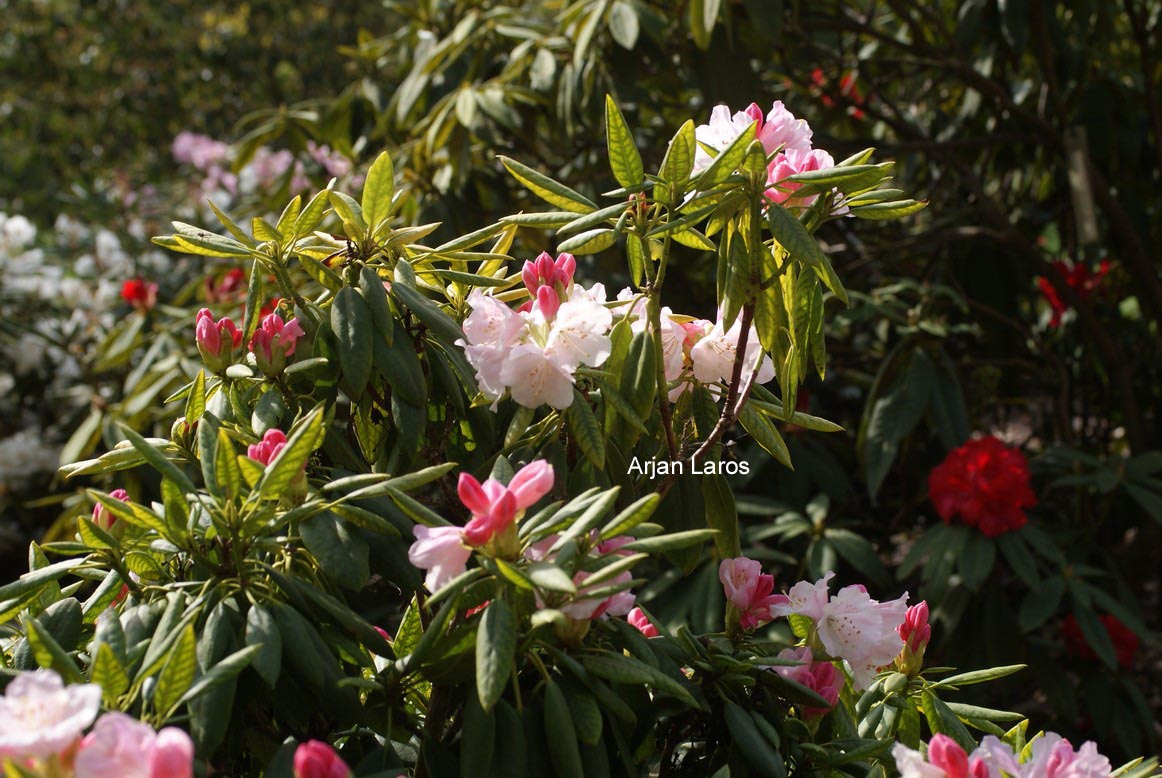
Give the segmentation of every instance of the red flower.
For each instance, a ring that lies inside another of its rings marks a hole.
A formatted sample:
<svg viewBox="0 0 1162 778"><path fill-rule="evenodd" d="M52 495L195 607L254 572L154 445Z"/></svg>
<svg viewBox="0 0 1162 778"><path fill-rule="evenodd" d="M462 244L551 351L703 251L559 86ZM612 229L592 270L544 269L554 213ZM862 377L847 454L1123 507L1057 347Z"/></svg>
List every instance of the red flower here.
<svg viewBox="0 0 1162 778"><path fill-rule="evenodd" d="M1127 671L1133 667L1133 661L1140 642L1138 636L1111 614L1106 614L1099 617L1114 645L1118 665ZM1062 631L1067 652L1082 659L1089 660L1096 660L1097 656L1090 646L1073 614L1068 614L1064 620Z"/></svg>
<svg viewBox="0 0 1162 778"><path fill-rule="evenodd" d="M929 494L937 512L947 525L957 515L965 524L978 528L985 536L994 537L1023 526L1028 519L1022 509L1036 504L1036 498L1030 486L1030 475L1026 458L1019 450L1007 447L994 436L973 439L951 452L941 465L932 470L929 476Z"/></svg>
<svg viewBox="0 0 1162 778"><path fill-rule="evenodd" d="M205 282L205 297L210 302L220 302L241 299L245 296L246 284L245 272L239 268L232 268L219 279L208 277Z"/></svg>
<svg viewBox="0 0 1162 778"><path fill-rule="evenodd" d="M1079 263L1071 266L1060 260L1053 262L1052 267L1061 277L1067 286L1071 288L1080 299L1086 299L1097 289L1112 267L1109 259L1102 259L1096 272L1091 272L1088 266ZM1049 323L1051 327L1059 327L1062 316L1070 307L1061 299L1052 283L1046 277L1037 277L1036 282L1039 290L1052 310L1052 316Z"/></svg>
<svg viewBox="0 0 1162 778"><path fill-rule="evenodd" d="M127 280L123 283L120 293L122 299L137 309L143 311L151 309L156 305L158 285L138 277L134 279Z"/></svg>
<svg viewBox="0 0 1162 778"><path fill-rule="evenodd" d="M856 83L856 76L849 71L839 79L839 92L846 97L852 103L851 116L859 121L865 117L864 111L859 107L865 105L865 97ZM815 68L811 76L813 82L821 91L820 101L827 107L833 107L835 103L834 99L825 92L827 78L821 68Z"/></svg>
<svg viewBox="0 0 1162 778"><path fill-rule="evenodd" d="M260 312L259 314L260 320L265 318L269 315L277 310L282 301L282 297L273 298L260 308Z"/></svg>

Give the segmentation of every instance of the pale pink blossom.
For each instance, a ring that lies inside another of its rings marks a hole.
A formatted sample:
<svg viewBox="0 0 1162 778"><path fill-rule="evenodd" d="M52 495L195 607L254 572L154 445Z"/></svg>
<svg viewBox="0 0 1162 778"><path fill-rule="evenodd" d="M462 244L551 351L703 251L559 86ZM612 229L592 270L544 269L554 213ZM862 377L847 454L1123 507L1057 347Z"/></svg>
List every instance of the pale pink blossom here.
<svg viewBox="0 0 1162 778"><path fill-rule="evenodd" d="M766 197L775 203L782 204L792 201L794 205L810 206L816 199L818 194L802 197L796 197L795 193L803 184L786 180L791 176L812 171L834 168L834 159L825 151L818 149L812 150L791 150L778 154L768 165L768 179L771 187L766 190Z"/></svg>
<svg viewBox="0 0 1162 778"><path fill-rule="evenodd" d="M546 404L558 410L566 409L573 401L574 374L559 360L554 358L541 346L535 343L526 342L514 347L500 367L500 379L508 387L513 400L523 407L536 408Z"/></svg>
<svg viewBox="0 0 1162 778"><path fill-rule="evenodd" d="M348 175L352 169L352 163L347 157L325 145L320 145L311 140L307 140L307 154L324 169L327 175L338 178Z"/></svg>
<svg viewBox="0 0 1162 778"><path fill-rule="evenodd" d="M47 757L60 753L74 744L97 715L101 700L101 688L94 684L86 684L65 686L57 673L50 670L20 673L9 683L0 701L0 758L22 759Z"/></svg>
<svg viewBox="0 0 1162 778"><path fill-rule="evenodd" d="M656 626L652 623L640 607L634 607L627 615L627 622L648 638L654 637L658 637L660 633Z"/></svg>
<svg viewBox="0 0 1162 778"><path fill-rule="evenodd" d="M296 318L286 322L276 313L271 313L262 319L260 327L255 330L249 342L249 349L254 355L260 370L269 377L278 377L286 367L289 357L295 353L298 339L306 334Z"/></svg>
<svg viewBox="0 0 1162 778"><path fill-rule="evenodd" d="M803 662L799 665L774 666L770 668L780 675L796 682L816 692L830 703L829 708L805 708L802 712L806 718L813 718L824 714L836 705L839 693L845 682L843 675L832 662L814 661L810 647L804 647L783 649L777 656L778 659Z"/></svg>
<svg viewBox="0 0 1162 778"><path fill-rule="evenodd" d="M613 585L627 583L632 580L632 576L627 570L610 579L605 580L595 585L586 586L585 582L593 573L585 571L580 571L574 575L573 581L577 588L577 593L570 602L559 607L559 610L567 616L577 621L594 620L607 616L626 616L632 610L636 597L632 592L626 590L607 597L587 597L586 595L597 589Z"/></svg>
<svg viewBox="0 0 1162 778"><path fill-rule="evenodd" d="M1001 778L1000 768L992 766L989 761L988 748L983 744L970 756L951 738L943 734L935 734L929 742L926 756L920 752L898 743L893 746L892 755L902 778ZM1009 749L1007 757L1002 758L1006 773L1015 777L1019 775L1016 761ZM993 741L1003 749L1009 748L993 737ZM1036 778L1044 778L1042 773Z"/></svg>
<svg viewBox="0 0 1162 778"><path fill-rule="evenodd" d="M430 592L435 592L467 569L467 562L472 552L463 542L463 532L461 528L451 526L429 527L422 525L416 525L413 530L416 539L410 547L408 553L409 561L416 567L427 571L424 583Z"/></svg>
<svg viewBox="0 0 1162 778"><path fill-rule="evenodd" d="M1030 742L1031 754L1028 761L1021 766L1021 778L1107 778L1113 770L1108 758L1098 752L1096 744L1091 741L1087 741L1075 751L1069 741L1050 731Z"/></svg>
<svg viewBox="0 0 1162 778"><path fill-rule="evenodd" d="M741 318L737 319L727 331L724 327L720 310L718 320L690 349L694 377L705 385L719 382L728 383L732 380L734 364L742 331ZM752 325L748 333L744 354L741 380L745 380L752 372L762 350L757 331ZM755 379L756 384L765 384L775 377L774 365L770 357L764 354Z"/></svg>
<svg viewBox="0 0 1162 778"><path fill-rule="evenodd" d="M226 316L215 322L211 311L203 307L196 316L195 329L196 344L205 364L214 372L221 372L235 361L235 353L241 348L243 336L231 319Z"/></svg>
<svg viewBox="0 0 1162 778"><path fill-rule="evenodd" d="M182 131L174 138L171 150L175 160L182 164L188 164L201 171L206 171L212 166L224 164L228 160L229 148L227 144L204 135L186 131Z"/></svg>
<svg viewBox="0 0 1162 778"><path fill-rule="evenodd" d="M812 131L805 120L797 119L785 107L781 101L775 101L765 117L757 104L753 103L745 110L732 113L726 105L718 105L713 109L708 124L696 126L695 136L700 145L695 152L694 173L699 172L709 166L713 157L702 148L701 144L711 147L717 152L721 152L731 145L752 123L756 123L756 137L762 144L767 155L780 148L784 150L807 150L811 148Z"/></svg>
<svg viewBox="0 0 1162 778"><path fill-rule="evenodd" d="M463 328L466 340L458 340L456 344L464 349L469 362L476 371L478 384L483 395L493 402L493 408L507 389L501 378L501 370L512 346L527 335L524 318L493 296L474 289L466 300L473 310L464 321Z"/></svg>
<svg viewBox="0 0 1162 778"><path fill-rule="evenodd" d="M120 712L109 712L100 717L91 731L82 741L76 757L76 778L151 778L150 763L156 737L154 730L148 725Z"/></svg>
<svg viewBox="0 0 1162 778"><path fill-rule="evenodd" d="M350 778L352 771L330 745L318 740L311 740L299 745L296 749L294 757L294 778Z"/></svg>

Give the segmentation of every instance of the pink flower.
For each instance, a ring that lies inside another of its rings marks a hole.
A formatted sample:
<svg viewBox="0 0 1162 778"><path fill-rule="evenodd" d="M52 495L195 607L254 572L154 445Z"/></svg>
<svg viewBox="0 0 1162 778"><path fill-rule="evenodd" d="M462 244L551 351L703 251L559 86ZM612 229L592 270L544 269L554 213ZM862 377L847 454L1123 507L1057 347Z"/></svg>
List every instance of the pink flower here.
<svg viewBox="0 0 1162 778"><path fill-rule="evenodd" d="M543 252L533 261L526 261L522 269L522 278L529 293L535 298L541 288L546 286L556 291L559 299L566 299L571 291L576 265L574 255L562 252L555 261L547 252Z"/></svg>
<svg viewBox="0 0 1162 778"><path fill-rule="evenodd" d="M113 528L116 518L109 510L99 503L94 506L92 513L92 522L96 525L107 531ZM109 496L120 501L129 501L129 495L126 490L119 488L109 493Z"/></svg>
<svg viewBox="0 0 1162 778"><path fill-rule="evenodd" d="M897 668L902 672L911 675L917 673L921 668L926 647L931 637L931 627L929 623L929 608L925 600L907 609L904 621L898 629L899 637L904 641L904 645L896 661Z"/></svg>
<svg viewBox="0 0 1162 778"><path fill-rule="evenodd" d="M76 773L79 778L148 778L150 758L156 734L150 726L120 712L111 712L100 716L91 732L82 740L76 759Z"/></svg>
<svg viewBox="0 0 1162 778"><path fill-rule="evenodd" d="M768 167L768 177L771 187L766 192L766 197L775 203L783 204L793 199L795 205L809 206L814 202L818 195L796 198L794 192L800 188L803 184L785 180L791 176L812 171L828 169L834 167L834 159L825 151L817 149L809 150L796 150L792 149L779 154L771 162Z"/></svg>
<svg viewBox="0 0 1162 778"><path fill-rule="evenodd" d="M773 576L761 573L761 563L744 557L723 560L719 569L719 578L723 585L728 599L740 611L739 624L745 629L753 629L774 619L773 607L786 600L786 596L772 594L774 587Z"/></svg>
<svg viewBox="0 0 1162 778"><path fill-rule="evenodd" d="M206 298L209 302L226 302L244 298L246 289L246 277L244 271L240 268L232 268L219 279L208 276L204 283L204 290Z"/></svg>
<svg viewBox="0 0 1162 778"><path fill-rule="evenodd" d="M780 675L796 682L814 691L829 701L829 708L805 708L802 712L803 716L809 719L825 714L837 704L839 692L843 688L844 678L832 662L814 662L810 647L803 646L799 648L786 648L778 654L777 659L798 661L804 664L792 666L775 666L770 668Z"/></svg>
<svg viewBox="0 0 1162 778"><path fill-rule="evenodd" d="M197 315L195 325L195 336L197 347L206 365L214 372L223 372L234 360L236 351L241 348L243 336L231 319L224 317L216 323L211 312L208 308L202 308Z"/></svg>
<svg viewBox="0 0 1162 778"><path fill-rule="evenodd" d="M247 452L248 458L267 466L275 459L285 446L287 442L286 436L280 429L268 429L259 443L248 446Z"/></svg>
<svg viewBox="0 0 1162 778"><path fill-rule="evenodd" d="M352 771L330 745L317 740L311 740L299 745L295 751L294 762L294 778L348 778L352 775Z"/></svg>
<svg viewBox="0 0 1162 778"><path fill-rule="evenodd" d="M120 293L123 300L139 311L148 311L156 305L158 288L157 283L147 282L139 277L134 279L127 280L123 283Z"/></svg>
<svg viewBox="0 0 1162 778"><path fill-rule="evenodd" d="M632 592L622 591L608 597L602 598L588 596L593 590L612 585L627 583L632 580L632 575L627 571L621 573L611 579L595 585L586 586L585 582L593 573L580 571L574 575L573 581L577 588L577 593L570 603L560 606L559 610L567 616L577 621L594 620L607 616L626 616L633 608L636 597Z"/></svg>
<svg viewBox="0 0 1162 778"><path fill-rule="evenodd" d="M659 631L640 607L634 607L627 615L627 621L642 633L646 638L657 637L661 634Z"/></svg>
<svg viewBox="0 0 1162 778"><path fill-rule="evenodd" d="M229 154L229 146L225 143L213 139L205 135L182 131L174 139L172 145L172 153L176 161L182 164L188 164L197 169L204 171L212 166L226 162Z"/></svg>
<svg viewBox="0 0 1162 778"><path fill-rule="evenodd" d="M174 727L165 727L158 732L154 742L149 764L150 778L192 778L193 772L194 746L190 737L184 730Z"/></svg>
<svg viewBox="0 0 1162 778"><path fill-rule="evenodd" d="M294 317L286 323L277 313L271 313L262 319L261 325L252 335L249 344L249 350L254 353L257 364L264 374L272 378L278 377L286 366L288 358L294 354L298 339L306 334Z"/></svg>
<svg viewBox="0 0 1162 778"><path fill-rule="evenodd" d="M704 144L722 152L735 141L752 123L756 123L756 137L762 144L768 156L777 149L806 151L811 148L812 131L805 120L797 119L785 107L781 101L775 101L765 117L757 104L752 103L746 110L732 113L726 105L718 105L713 110L708 124L698 126L695 131L699 145L695 152L694 173L699 172L707 167L713 159L700 145Z"/></svg>
<svg viewBox="0 0 1162 778"><path fill-rule="evenodd" d="M426 570L425 585L430 592L434 592L466 570L467 562L472 553L470 548L464 545L463 532L460 528L451 526L431 527L416 525L413 530L416 539L409 549L408 554L409 561L418 568Z"/></svg>
<svg viewBox="0 0 1162 778"><path fill-rule="evenodd" d="M469 473L461 473L458 484L458 493L462 502L472 514L472 518L466 525L463 532L465 541L472 546L484 546L496 534L504 531L516 521L523 512L551 490L554 483L553 467L543 460L537 460L524 467L515 474L507 487L491 477L482 484Z"/></svg>
<svg viewBox="0 0 1162 778"><path fill-rule="evenodd" d="M10 682L0 700L0 758L18 759L48 757L60 753L74 744L96 716L100 707L101 691L99 686L92 684L65 686L57 673L50 670L20 673Z"/></svg>
<svg viewBox="0 0 1162 778"><path fill-rule="evenodd" d="M905 643L898 633L907 612L907 595L890 602L879 602L871 598L863 586L847 586L828 599L828 583L834 574L830 572L815 583L801 582L792 587L784 601L773 605L775 616L797 614L813 620L812 631L830 658L846 660L853 677L853 687L858 691L868 688L879 667L892 663Z"/></svg>

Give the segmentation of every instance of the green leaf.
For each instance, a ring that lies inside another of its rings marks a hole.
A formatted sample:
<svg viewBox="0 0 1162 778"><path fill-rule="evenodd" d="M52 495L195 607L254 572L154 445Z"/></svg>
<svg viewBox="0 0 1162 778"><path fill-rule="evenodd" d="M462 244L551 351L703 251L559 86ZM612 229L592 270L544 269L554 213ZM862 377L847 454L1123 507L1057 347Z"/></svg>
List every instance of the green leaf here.
<svg viewBox="0 0 1162 778"><path fill-rule="evenodd" d="M793 469L789 451L784 440L772 422L764 415L755 411L749 401L738 414L738 420L747 433L765 450L780 463L789 468Z"/></svg>
<svg viewBox="0 0 1162 778"><path fill-rule="evenodd" d="M118 697L128 689L130 681L125 669L108 643L102 642L97 645L96 654L90 669L89 680L101 687L103 700L107 707L116 708L115 703Z"/></svg>
<svg viewBox="0 0 1162 778"><path fill-rule="evenodd" d="M639 21L637 13L632 4L626 0L616 0L610 10L609 15L609 27L611 36L619 45L628 50L633 50L639 35Z"/></svg>
<svg viewBox="0 0 1162 778"><path fill-rule="evenodd" d="M707 540L712 539L717 531L712 529L697 529L665 534L653 537L636 540L622 547L626 551L638 551L650 553L662 552L685 548L703 543Z"/></svg>
<svg viewBox="0 0 1162 778"><path fill-rule="evenodd" d="M567 706L571 714L578 739L582 742L591 745L596 745L600 742L603 726L602 714L599 706L593 695L576 685L571 684L562 687L567 701Z"/></svg>
<svg viewBox="0 0 1162 778"><path fill-rule="evenodd" d="M192 482L180 468L161 453L155 445L144 438L126 424L119 424L120 429L135 450L153 467L165 477L175 482L182 490L184 495L195 492L196 488Z"/></svg>
<svg viewBox="0 0 1162 778"><path fill-rule="evenodd" d="M534 585L544 590L572 594L576 593L576 587L569 575L557 565L547 561L538 561L530 564L526 570L528 578Z"/></svg>
<svg viewBox="0 0 1162 778"><path fill-rule="evenodd" d="M601 531L600 535L603 540L628 533L634 528L651 517L662 499L658 493L650 493L632 503L611 519Z"/></svg>
<svg viewBox="0 0 1162 778"><path fill-rule="evenodd" d="M556 774L562 778L585 778L576 732L567 701L559 686L551 680L546 682L544 689L545 713L545 734L550 758Z"/></svg>
<svg viewBox="0 0 1162 778"><path fill-rule="evenodd" d="M24 631L38 667L55 670L62 675L66 683L79 683L82 678L73 660L52 636L48 630L37 621L32 619L24 621Z"/></svg>
<svg viewBox="0 0 1162 778"><path fill-rule="evenodd" d="M582 452L597 469L604 468L605 456L604 438L601 429L587 399L581 392L574 390L574 400L566 411L566 417L574 439Z"/></svg>
<svg viewBox="0 0 1162 778"><path fill-rule="evenodd" d="M785 768L782 763L782 758L773 746L760 732L754 721L743 708L732 702L726 701L723 708L724 721L731 736L745 759L760 775L771 776L785 774Z"/></svg>
<svg viewBox="0 0 1162 778"><path fill-rule="evenodd" d="M188 624L180 634L178 639L171 649L155 686L152 700L155 710L168 718L169 714L194 681L197 669L196 648L196 638L193 624Z"/></svg>
<svg viewBox="0 0 1162 778"><path fill-rule="evenodd" d="M194 379L187 397L184 414L186 421L190 424L196 423L201 419L206 407L205 384L205 372L200 369Z"/></svg>
<svg viewBox="0 0 1162 778"><path fill-rule="evenodd" d="M208 670L191 685L178 701L174 707L179 707L183 704L195 699L211 689L233 678L249 665L260 649L256 646L248 646L228 656Z"/></svg>
<svg viewBox="0 0 1162 778"><path fill-rule="evenodd" d="M1073 612L1076 620L1086 641L1103 663L1112 670L1116 670L1118 666L1116 649L1108 631L1093 609L1084 605L1074 595L1075 605Z"/></svg>
<svg viewBox="0 0 1162 778"><path fill-rule="evenodd" d="M710 46L713 30L717 22L720 0L691 0L688 9L688 23L696 46L700 49L707 50Z"/></svg>
<svg viewBox="0 0 1162 778"><path fill-rule="evenodd" d="M691 707L702 708L685 686L662 671L633 658L621 654L607 653L587 654L580 658L585 669L600 678L618 683L634 685L649 684L659 692L670 694Z"/></svg>
<svg viewBox="0 0 1162 778"><path fill-rule="evenodd" d="M258 675L273 689L281 672L282 646L282 637L275 618L267 608L259 603L251 606L247 614L245 633L245 642L248 647L254 646L259 648L252 661L253 666Z"/></svg>
<svg viewBox="0 0 1162 778"><path fill-rule="evenodd" d="M227 501L239 496L242 489L243 478L234 449L232 440L224 429L219 428L217 432L217 444L215 454L215 470L217 485L224 491L224 495ZM165 532L169 532L167 526Z"/></svg>
<svg viewBox="0 0 1162 778"><path fill-rule="evenodd" d="M976 746L975 740L954 712L942 701L935 696L931 691L925 690L922 695L925 716L933 733L945 734L953 739L966 751L971 752Z"/></svg>
<svg viewBox="0 0 1162 778"><path fill-rule="evenodd" d="M676 200L682 192L682 187L687 181L693 168L696 146L694 121L688 119L679 129L670 142L659 170L659 177L670 185L668 192L670 201Z"/></svg>
<svg viewBox="0 0 1162 778"><path fill-rule="evenodd" d="M352 591L360 591L370 578L369 551L367 543L350 529L347 524L331 512L327 511L300 522L299 531L306 547L316 559L324 572L340 585Z"/></svg>
<svg viewBox="0 0 1162 778"><path fill-rule="evenodd" d="M476 686L481 708L489 713L503 694L513 670L517 635L516 619L508 605L501 600L494 600L484 611L476 638Z"/></svg>
<svg viewBox="0 0 1162 778"><path fill-rule="evenodd" d="M372 339L375 326L370 306L354 288L345 285L336 295L331 306L330 317L331 327L338 342L338 353L343 389L352 400L356 400L363 394L370 376L372 361Z"/></svg>
<svg viewBox="0 0 1162 778"><path fill-rule="evenodd" d="M641 158L632 135L618 106L611 96L607 94L605 104L607 144L610 166L615 178L622 187L631 187L644 181L644 171Z"/></svg>
<svg viewBox="0 0 1162 778"><path fill-rule="evenodd" d="M811 268L831 291L846 305L849 301L846 291L834 271L829 260L813 237L795 215L782 206L772 205L768 208L768 223L773 236L792 258Z"/></svg>
<svg viewBox="0 0 1162 778"><path fill-rule="evenodd" d="M953 675L934 683L932 687L961 687L994 680L1008 676L1025 669L1027 665L1020 664L1016 665L1001 666Z"/></svg>
<svg viewBox="0 0 1162 778"><path fill-rule="evenodd" d="M923 209L928 205L927 201L902 200L890 202L877 203L861 206L854 206L850 208L851 215L857 218L872 220L889 220L912 214Z"/></svg>
<svg viewBox="0 0 1162 778"><path fill-rule="evenodd" d="M717 531L714 540L720 558L725 559L741 556L738 516L733 494L725 478L717 473L705 476L703 484L703 493L707 524L709 528Z"/></svg>
<svg viewBox="0 0 1162 778"><path fill-rule="evenodd" d="M491 715L482 708L477 698L469 693L464 705L463 720L461 731L460 774L463 778L473 778L481 774L481 766L488 765L492 762L495 742L496 716Z"/></svg>
<svg viewBox="0 0 1162 778"><path fill-rule="evenodd" d="M598 207L591 201L572 189L517 161L504 156L497 156L511 175L532 192L551 204L568 211L579 213L587 213Z"/></svg>
<svg viewBox="0 0 1162 778"><path fill-rule="evenodd" d="M571 252L576 255L589 255L598 253L612 246L616 241L617 235L614 230L606 228L598 228L580 233L558 244L558 252Z"/></svg>
<svg viewBox="0 0 1162 778"><path fill-rule="evenodd" d="M757 124L753 122L726 149L718 153L711 163L696 179L695 188L701 191L706 191L724 180L734 172L745 157L751 143L755 138ZM770 210L776 210L773 205Z"/></svg>
<svg viewBox="0 0 1162 778"><path fill-rule="evenodd" d="M315 194L299 214L294 226L293 232L297 235L306 235L316 228L321 221L329 205L328 189Z"/></svg>
<svg viewBox="0 0 1162 778"><path fill-rule="evenodd" d="M373 234L382 222L387 219L390 214L394 188L394 172L390 155L387 151L382 151L369 168L364 185L361 202L362 214Z"/></svg>

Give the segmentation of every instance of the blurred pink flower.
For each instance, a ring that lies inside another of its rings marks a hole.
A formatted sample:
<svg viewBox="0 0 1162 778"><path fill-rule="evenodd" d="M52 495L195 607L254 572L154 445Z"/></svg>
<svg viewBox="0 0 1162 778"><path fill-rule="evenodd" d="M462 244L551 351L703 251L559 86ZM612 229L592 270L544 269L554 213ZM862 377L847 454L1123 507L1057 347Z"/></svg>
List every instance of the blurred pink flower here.
<svg viewBox="0 0 1162 778"><path fill-rule="evenodd" d="M101 688L94 684L65 686L57 673L50 670L19 673L8 685L0 701L0 756L15 759L47 757L60 753L74 744L100 711Z"/></svg>
<svg viewBox="0 0 1162 778"><path fill-rule="evenodd" d="M352 775L352 771L330 745L318 740L311 740L297 746L294 757L294 778L348 778Z"/></svg>

